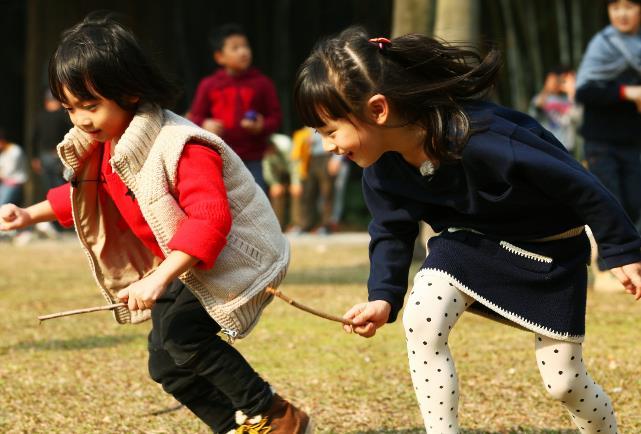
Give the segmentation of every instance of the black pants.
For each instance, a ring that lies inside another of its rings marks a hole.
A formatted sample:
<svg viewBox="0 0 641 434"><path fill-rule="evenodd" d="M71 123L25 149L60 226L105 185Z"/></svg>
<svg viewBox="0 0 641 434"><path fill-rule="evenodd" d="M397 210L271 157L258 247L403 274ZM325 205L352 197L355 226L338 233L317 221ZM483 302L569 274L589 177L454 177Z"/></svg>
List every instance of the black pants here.
<svg viewBox="0 0 641 434"><path fill-rule="evenodd" d="M641 152L638 147L633 145L629 146L603 142L585 141L585 153L589 169L618 200L634 224L639 228L639 219L641 215ZM608 269L599 257L597 263L600 270Z"/></svg>
<svg viewBox="0 0 641 434"><path fill-rule="evenodd" d="M270 387L251 367L241 354L217 334L221 328L208 314L190 290L177 279L168 287L164 296L157 301L152 310L153 327L149 335L149 370L151 378L162 385L163 389L192 411L215 432L225 433L236 427L234 419L236 409L251 416L259 414L271 405L272 393Z"/></svg>

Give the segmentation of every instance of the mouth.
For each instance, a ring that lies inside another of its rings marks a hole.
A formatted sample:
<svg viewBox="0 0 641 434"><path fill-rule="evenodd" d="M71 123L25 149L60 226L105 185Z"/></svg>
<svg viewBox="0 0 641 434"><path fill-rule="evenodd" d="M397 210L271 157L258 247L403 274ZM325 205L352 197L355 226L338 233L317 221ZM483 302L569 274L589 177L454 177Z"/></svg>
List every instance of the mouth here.
<svg viewBox="0 0 641 434"><path fill-rule="evenodd" d="M85 130L83 129L84 132L92 136L95 136L99 134L101 130L98 129L94 130Z"/></svg>

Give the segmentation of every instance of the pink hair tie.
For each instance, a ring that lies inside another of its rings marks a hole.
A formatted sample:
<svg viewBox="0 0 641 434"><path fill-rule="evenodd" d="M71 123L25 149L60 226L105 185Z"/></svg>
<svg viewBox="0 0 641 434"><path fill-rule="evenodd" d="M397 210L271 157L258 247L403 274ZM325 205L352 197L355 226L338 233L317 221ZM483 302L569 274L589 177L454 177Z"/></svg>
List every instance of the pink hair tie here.
<svg viewBox="0 0 641 434"><path fill-rule="evenodd" d="M390 45L391 41L386 38L381 37L377 38L372 38L367 41L378 46L379 50L383 51L385 47Z"/></svg>

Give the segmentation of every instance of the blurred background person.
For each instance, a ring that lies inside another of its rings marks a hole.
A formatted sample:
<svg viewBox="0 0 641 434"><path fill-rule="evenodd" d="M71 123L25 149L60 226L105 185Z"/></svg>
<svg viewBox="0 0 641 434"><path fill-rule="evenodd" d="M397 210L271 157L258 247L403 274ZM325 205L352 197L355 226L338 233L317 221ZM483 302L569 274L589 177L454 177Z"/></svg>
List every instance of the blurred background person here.
<svg viewBox="0 0 641 434"><path fill-rule="evenodd" d="M263 190L268 191L263 175L262 160L268 144L268 136L277 131L281 123L281 111L275 87L272 81L252 65L252 51L246 34L243 28L235 24L226 24L214 30L211 39L214 60L220 67L211 75L203 79L198 86L189 113L189 119L203 128L218 135L238 154Z"/></svg>
<svg viewBox="0 0 641 434"><path fill-rule="evenodd" d="M334 200L333 202L332 213L329 224L331 232L335 232L340 230L345 208L345 198L351 170L351 164L349 159L344 156L332 155L328 163L328 171L329 175L334 177Z"/></svg>
<svg viewBox="0 0 641 434"><path fill-rule="evenodd" d="M607 7L610 24L594 36L590 42L578 70L576 100L584 106L584 118L580 131L585 140L585 155L588 167L617 198L630 218L637 226L641 215L641 38L639 31L641 24L641 0L607 0ZM602 273L596 272L593 287L605 290L617 288L615 280L608 272ZM602 261L597 260L599 270L605 270Z"/></svg>
<svg viewBox="0 0 641 434"><path fill-rule="evenodd" d="M72 126L68 115L58 100L55 99L49 90L46 90L44 97L43 109L37 114L31 139L33 158L31 163L34 173L40 177L42 191L45 192L49 190L65 183L63 176L63 165L57 154L56 147L62 140L65 134L70 130Z"/></svg>
<svg viewBox="0 0 641 434"><path fill-rule="evenodd" d="M544 85L540 92L534 96L531 102L529 112L534 117L547 129L570 151L580 159L580 151L577 146L577 128L581 118L581 109L575 104L576 82L576 74L572 69L566 66L556 66L548 71L545 78Z"/></svg>
<svg viewBox="0 0 641 434"><path fill-rule="evenodd" d="M291 190L293 183L292 163L291 158L292 142L289 136L282 134L272 134L269 139L269 144L263 159L263 173L265 181L268 187L268 195L273 208L281 226L284 231L288 224L299 226L300 222L295 218L300 215L299 207L300 195L292 195Z"/></svg>
<svg viewBox="0 0 641 434"><path fill-rule="evenodd" d="M300 166L300 177L302 181L301 228L302 232L316 231L319 235L328 235L332 229L331 225L334 202L334 184L335 176L330 173L330 162L333 156L323 149L321 136L312 128L304 127L294 132L293 139L292 159Z"/></svg>
<svg viewBox="0 0 641 434"><path fill-rule="evenodd" d="M11 203L21 206L23 205L24 185L28 179L28 173L25 154L20 146L9 141L5 133L3 128L0 128L0 205Z"/></svg>

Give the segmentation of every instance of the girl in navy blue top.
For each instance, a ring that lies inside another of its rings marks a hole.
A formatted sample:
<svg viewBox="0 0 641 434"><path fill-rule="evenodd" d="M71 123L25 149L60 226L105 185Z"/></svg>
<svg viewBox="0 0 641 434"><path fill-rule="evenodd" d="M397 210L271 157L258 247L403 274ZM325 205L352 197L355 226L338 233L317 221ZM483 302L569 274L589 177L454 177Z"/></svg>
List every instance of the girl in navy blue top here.
<svg viewBox="0 0 641 434"><path fill-rule="evenodd" d="M354 332L369 338L385 323L394 321L404 302L413 248L420 220L429 223L438 234L429 241L427 258L415 278L403 316L411 374L428 433L458 433L458 380L447 342L449 334L463 312L470 310L534 332L537 362L547 390L567 408L579 428L585 433L617 433L616 422L609 397L588 375L581 357L590 248L583 226L589 225L598 241L600 256L629 292L641 299L641 238L615 198L569 154L556 139L529 116L483 101L484 93L492 86L501 61L496 50L484 56L419 35L408 35L389 40L382 38L370 39L361 28L350 28L336 37L320 42L299 70L294 92L296 107L304 123L320 131L326 150L348 157L364 168L363 187L366 202L372 214L370 252L369 302L356 305L344 315L355 322Z"/></svg>

